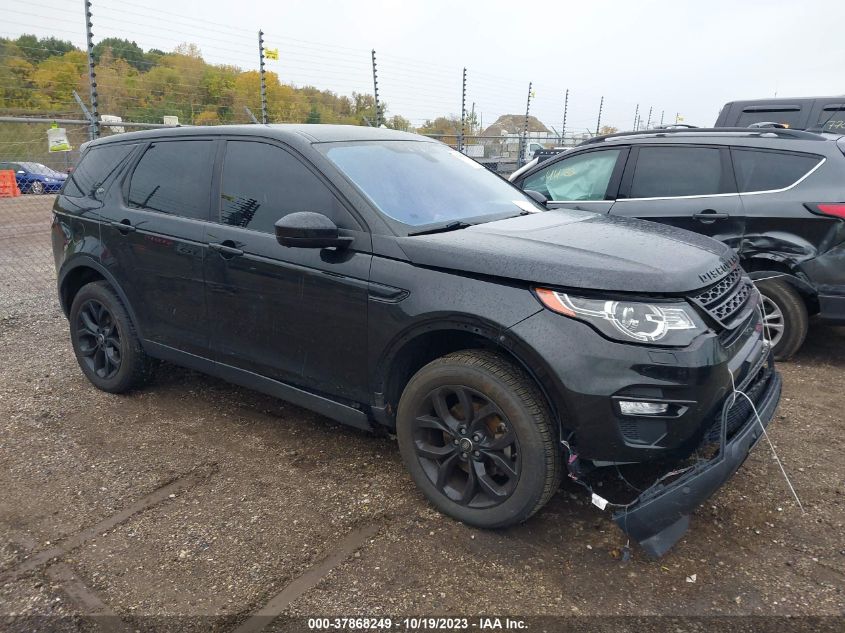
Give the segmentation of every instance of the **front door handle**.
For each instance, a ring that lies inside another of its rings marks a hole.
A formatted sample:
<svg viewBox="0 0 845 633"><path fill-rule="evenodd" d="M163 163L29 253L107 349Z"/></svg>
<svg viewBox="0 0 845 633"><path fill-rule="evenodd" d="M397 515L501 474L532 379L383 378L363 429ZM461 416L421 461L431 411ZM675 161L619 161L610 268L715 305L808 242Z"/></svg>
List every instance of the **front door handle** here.
<svg viewBox="0 0 845 633"><path fill-rule="evenodd" d="M718 212L712 209L706 209L702 211L694 214L693 217L703 223L708 224L715 222L718 219L725 219L731 216L727 213Z"/></svg>
<svg viewBox="0 0 845 633"><path fill-rule="evenodd" d="M230 240L227 240L221 243L210 243L208 247L218 252L225 258L229 258L243 255L244 251L234 246L234 242Z"/></svg>

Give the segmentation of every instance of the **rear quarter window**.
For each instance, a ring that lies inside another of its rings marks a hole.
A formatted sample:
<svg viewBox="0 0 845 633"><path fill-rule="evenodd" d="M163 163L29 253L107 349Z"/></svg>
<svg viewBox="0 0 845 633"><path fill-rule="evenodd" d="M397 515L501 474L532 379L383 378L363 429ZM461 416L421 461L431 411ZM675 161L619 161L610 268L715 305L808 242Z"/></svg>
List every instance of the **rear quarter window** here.
<svg viewBox="0 0 845 633"><path fill-rule="evenodd" d="M137 145L115 145L95 146L86 152L65 183L63 194L70 197L86 197L94 194L96 189L107 181L110 177L118 172L130 154Z"/></svg>
<svg viewBox="0 0 845 633"><path fill-rule="evenodd" d="M807 174L823 160L817 156L770 151L745 149L731 149L736 178L739 193L743 193L778 190L784 189L793 185Z"/></svg>
<svg viewBox="0 0 845 633"><path fill-rule="evenodd" d="M769 122L780 123L790 128L798 128L802 127L802 110L793 108L781 110L773 107L764 109L745 110L741 112L735 125L737 127L746 127L756 123Z"/></svg>

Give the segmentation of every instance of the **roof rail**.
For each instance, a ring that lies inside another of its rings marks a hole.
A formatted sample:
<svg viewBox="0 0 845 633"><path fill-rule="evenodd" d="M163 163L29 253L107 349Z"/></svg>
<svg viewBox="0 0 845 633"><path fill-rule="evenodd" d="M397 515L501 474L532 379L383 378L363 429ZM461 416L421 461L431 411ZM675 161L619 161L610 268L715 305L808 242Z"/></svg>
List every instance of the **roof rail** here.
<svg viewBox="0 0 845 633"><path fill-rule="evenodd" d="M593 137L580 143L579 146L594 144L627 137L663 137L680 135L685 136L707 135L714 136L724 135L729 136L745 136L758 137L775 136L783 138L810 140L827 140L822 135L802 130L775 128L724 127L720 128L677 128L653 130L644 130L621 132Z"/></svg>

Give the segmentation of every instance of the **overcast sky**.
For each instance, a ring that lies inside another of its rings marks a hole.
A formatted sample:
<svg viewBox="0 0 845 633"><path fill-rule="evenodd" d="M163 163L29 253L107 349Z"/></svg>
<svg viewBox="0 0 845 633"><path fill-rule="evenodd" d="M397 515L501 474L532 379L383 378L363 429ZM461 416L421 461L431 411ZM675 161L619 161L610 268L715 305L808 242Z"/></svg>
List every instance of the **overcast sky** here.
<svg viewBox="0 0 845 633"><path fill-rule="evenodd" d="M548 125L560 129L565 89L571 90L567 129L595 128L600 96L606 97L602 122L630 129L638 103L644 121L651 106L654 121L664 112L667 123L679 112L687 124L712 125L722 103L732 99L777 96L845 94L845 0L748 0L693 2L659 0L563 2L445 0L348 2L312 0L257 1L247 0L144 0L143 4L124 0L94 0L95 39L110 36L127 37L143 47L170 50L181 41L196 42L208 62L257 67L256 30L263 28L267 47L280 47L281 60L268 62L268 68L279 73L283 81L313 85L348 95L353 90L371 92L370 49L377 49L380 94L392 113L402 114L418 124L427 117L460 113L462 67L467 67L468 110L474 103L486 126L502 113L524 113L528 82L532 80L535 96L531 111ZM80 0L31 0L5 7L0 34L13 37L23 32L55 35L84 45L84 24Z"/></svg>

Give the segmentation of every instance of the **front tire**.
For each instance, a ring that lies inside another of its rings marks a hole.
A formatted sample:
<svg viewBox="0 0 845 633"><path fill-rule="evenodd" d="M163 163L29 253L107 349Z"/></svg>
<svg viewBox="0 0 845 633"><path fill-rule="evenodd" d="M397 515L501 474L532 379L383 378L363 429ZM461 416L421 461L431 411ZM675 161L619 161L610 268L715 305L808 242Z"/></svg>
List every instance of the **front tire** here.
<svg viewBox="0 0 845 633"><path fill-rule="evenodd" d="M41 195L45 192L45 188L43 184L39 181L33 181L30 185L29 189L30 193L37 195Z"/></svg>
<svg viewBox="0 0 845 633"><path fill-rule="evenodd" d="M122 393L140 385L150 376L152 367L151 359L143 351L137 333L125 308L117 295L107 282L101 281L84 285L75 296L69 314L72 346L81 369L91 383L99 389L112 393Z"/></svg>
<svg viewBox="0 0 845 633"><path fill-rule="evenodd" d="M773 352L776 360L787 360L797 352L804 342L808 328L808 315L806 306L803 300L791 284L780 279L770 279L758 282L756 286L762 295L763 323L768 338L773 344Z"/></svg>
<svg viewBox="0 0 845 633"><path fill-rule="evenodd" d="M417 486L440 511L470 525L483 528L499 528L523 522L539 510L559 488L562 474L562 454L547 406L535 383L521 369L498 354L482 350L468 350L450 354L426 365L409 380L400 400L397 417L397 437L402 458Z"/></svg>

